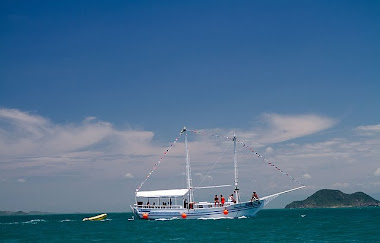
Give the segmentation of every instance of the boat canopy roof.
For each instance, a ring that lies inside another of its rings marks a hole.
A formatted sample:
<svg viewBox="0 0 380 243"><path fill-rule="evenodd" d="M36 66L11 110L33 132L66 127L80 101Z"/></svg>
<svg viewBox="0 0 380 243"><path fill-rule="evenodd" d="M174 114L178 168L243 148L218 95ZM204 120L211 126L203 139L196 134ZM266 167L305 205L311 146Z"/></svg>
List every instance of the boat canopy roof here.
<svg viewBox="0 0 380 243"><path fill-rule="evenodd" d="M177 197L184 196L187 192L188 194L189 189L171 189L169 190L164 190L146 191L140 191L136 192L136 197L155 198L164 197L168 198L171 197Z"/></svg>

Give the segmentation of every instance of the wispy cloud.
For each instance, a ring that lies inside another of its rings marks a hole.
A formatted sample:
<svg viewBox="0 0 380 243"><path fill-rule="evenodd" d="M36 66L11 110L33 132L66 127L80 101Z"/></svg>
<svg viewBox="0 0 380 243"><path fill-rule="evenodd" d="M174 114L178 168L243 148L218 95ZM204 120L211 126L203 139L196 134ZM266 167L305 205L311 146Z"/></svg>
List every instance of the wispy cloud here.
<svg viewBox="0 0 380 243"><path fill-rule="evenodd" d="M346 188L350 186L350 184L345 182L343 183L339 182L334 184L333 183L332 188Z"/></svg>
<svg viewBox="0 0 380 243"><path fill-rule="evenodd" d="M95 165L97 161L105 161L101 167L107 167L107 163L111 161L128 161L128 157L139 156L141 157L156 154L160 151L160 147L152 145L153 132L137 130L121 130L114 128L111 123L97 120L95 117L89 117L83 120L83 122L75 124L56 124L38 115L14 109L0 109L0 110L0 155L2 172L6 174L5 169L24 171L28 168L39 168L38 173L42 174L54 172L54 169L60 171L71 166L79 166L84 163ZM36 170L30 169L28 173L36 172Z"/></svg>
<svg viewBox="0 0 380 243"><path fill-rule="evenodd" d="M377 168L374 173L375 176L380 176L380 168Z"/></svg>
<svg viewBox="0 0 380 243"><path fill-rule="evenodd" d="M355 136L355 133L346 133L335 138L324 139L323 141L316 142L308 141L308 143L296 142L278 144L275 146L274 153L270 154L271 160L280 164L280 167L296 176L304 174L303 178L307 179L306 184L313 184L320 188L327 188L332 186L338 188L346 187L355 190L375 190L376 179L373 175L380 175L380 171L374 171L373 168L378 168L380 153L380 136L373 136L369 137ZM312 172L313 177L309 177L309 172Z"/></svg>
<svg viewBox="0 0 380 243"><path fill-rule="evenodd" d="M356 128L355 129L356 132L362 135L372 135L379 134L380 132L380 124L376 125L372 125L360 126Z"/></svg>
<svg viewBox="0 0 380 243"><path fill-rule="evenodd" d="M311 179L313 177L309 174L307 173L303 175L303 178L307 179Z"/></svg>
<svg viewBox="0 0 380 243"><path fill-rule="evenodd" d="M333 127L337 122L337 120L330 118L313 114L299 115L285 115L273 113L266 113L261 116L260 122L247 131L237 131L239 137L250 143L260 147L287 141L298 138L314 134Z"/></svg>
<svg viewBox="0 0 380 243"><path fill-rule="evenodd" d="M134 175L130 173L126 173L125 176L125 178L129 179L133 179L134 177Z"/></svg>
<svg viewBox="0 0 380 243"><path fill-rule="evenodd" d="M272 113L268 113L263 115L263 119L265 124L265 128L261 131L257 131L259 137L259 141L265 144L276 143L285 141L313 134L327 129L331 127L336 124L336 120L329 118L312 114L308 115L283 115Z"/></svg>

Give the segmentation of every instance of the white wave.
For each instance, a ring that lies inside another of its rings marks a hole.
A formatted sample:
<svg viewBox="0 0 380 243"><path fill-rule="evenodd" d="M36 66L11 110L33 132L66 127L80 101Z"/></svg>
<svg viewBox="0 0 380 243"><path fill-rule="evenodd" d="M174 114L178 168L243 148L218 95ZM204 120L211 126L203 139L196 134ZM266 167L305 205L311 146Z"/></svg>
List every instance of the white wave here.
<svg viewBox="0 0 380 243"><path fill-rule="evenodd" d="M229 219L233 219L233 217L215 217L209 218L201 217L197 219L200 220L214 220Z"/></svg>
<svg viewBox="0 0 380 243"><path fill-rule="evenodd" d="M244 216L240 216L240 217L237 218L239 219L246 219L248 217Z"/></svg>
<svg viewBox="0 0 380 243"><path fill-rule="evenodd" d="M170 241L182 241L186 240L186 238L178 237L179 238L174 238L168 240Z"/></svg>
<svg viewBox="0 0 380 243"><path fill-rule="evenodd" d="M177 217L173 217L169 219L165 218L154 219L157 221L167 221L180 219Z"/></svg>
<svg viewBox="0 0 380 243"><path fill-rule="evenodd" d="M36 224L40 222L48 222L46 220L42 219L34 219L24 222L21 223L25 224Z"/></svg>
<svg viewBox="0 0 380 243"><path fill-rule="evenodd" d="M7 223L0 223L0 225L11 225L18 224L21 222L11 222Z"/></svg>
<svg viewBox="0 0 380 243"><path fill-rule="evenodd" d="M36 224L40 222L47 222L46 220L42 219L32 219L32 220L21 222L12 222L4 223L0 223L0 225L9 225L24 224Z"/></svg>
<svg viewBox="0 0 380 243"><path fill-rule="evenodd" d="M73 222L75 220L65 219L63 220L58 221L60 222Z"/></svg>

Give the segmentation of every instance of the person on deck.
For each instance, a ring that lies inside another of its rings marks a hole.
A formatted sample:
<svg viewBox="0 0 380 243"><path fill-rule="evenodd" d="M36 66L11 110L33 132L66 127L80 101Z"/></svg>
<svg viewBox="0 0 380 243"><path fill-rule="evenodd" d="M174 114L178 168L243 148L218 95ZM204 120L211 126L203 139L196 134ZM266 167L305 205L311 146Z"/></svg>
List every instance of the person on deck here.
<svg viewBox="0 0 380 243"><path fill-rule="evenodd" d="M219 200L217 195L215 195L214 199L215 205L216 207L218 203L219 206Z"/></svg>
<svg viewBox="0 0 380 243"><path fill-rule="evenodd" d="M232 193L229 197L228 201L231 202L236 203L236 201L233 196L233 195Z"/></svg>
<svg viewBox="0 0 380 243"><path fill-rule="evenodd" d="M224 199L223 195L221 195L221 206L223 207L225 203L225 197Z"/></svg>
<svg viewBox="0 0 380 243"><path fill-rule="evenodd" d="M251 199L251 203L253 201L259 201L259 198L257 194L255 193L257 192L253 192Z"/></svg>

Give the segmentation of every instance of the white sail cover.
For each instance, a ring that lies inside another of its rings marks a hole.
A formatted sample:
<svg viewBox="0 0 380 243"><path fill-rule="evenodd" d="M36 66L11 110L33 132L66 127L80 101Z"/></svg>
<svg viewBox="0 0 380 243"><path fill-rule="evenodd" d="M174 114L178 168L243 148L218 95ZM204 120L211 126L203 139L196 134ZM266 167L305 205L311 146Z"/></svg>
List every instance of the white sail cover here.
<svg viewBox="0 0 380 243"><path fill-rule="evenodd" d="M140 191L136 192L136 197L156 198L161 197L177 197L184 196L188 191L188 189L173 189L169 190L165 190L147 191Z"/></svg>

